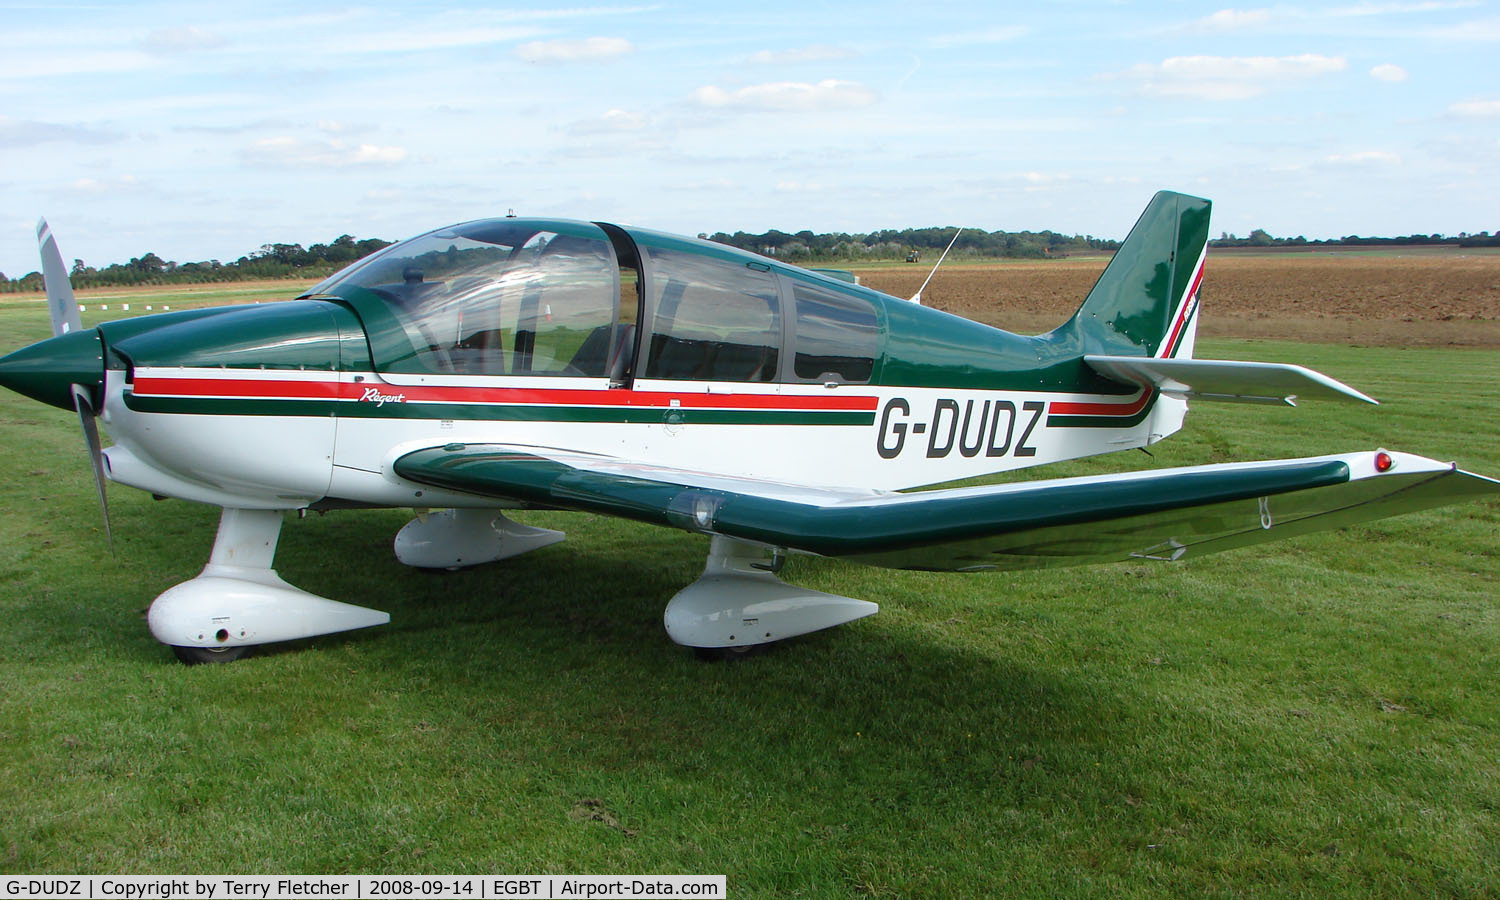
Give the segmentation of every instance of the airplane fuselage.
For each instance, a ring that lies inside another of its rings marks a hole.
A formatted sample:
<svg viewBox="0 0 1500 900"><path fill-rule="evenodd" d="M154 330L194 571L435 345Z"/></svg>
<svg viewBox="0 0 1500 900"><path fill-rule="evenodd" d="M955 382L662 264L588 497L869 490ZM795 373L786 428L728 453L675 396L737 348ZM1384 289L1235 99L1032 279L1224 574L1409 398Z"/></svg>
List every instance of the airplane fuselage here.
<svg viewBox="0 0 1500 900"><path fill-rule="evenodd" d="M1143 390L1123 395L866 385L777 385L748 390L740 383L638 381L629 388L613 388L604 380L452 376L412 377L393 382L372 371L297 371L138 367L129 382L121 369L107 378L104 420L117 446L106 450L112 479L160 494L226 505L293 508L326 502L382 506L494 506L494 499L443 492L395 476L392 463L409 450L447 442L559 447L605 456L656 460L668 466L772 481L892 491L1150 444L1180 427L1184 403Z"/></svg>

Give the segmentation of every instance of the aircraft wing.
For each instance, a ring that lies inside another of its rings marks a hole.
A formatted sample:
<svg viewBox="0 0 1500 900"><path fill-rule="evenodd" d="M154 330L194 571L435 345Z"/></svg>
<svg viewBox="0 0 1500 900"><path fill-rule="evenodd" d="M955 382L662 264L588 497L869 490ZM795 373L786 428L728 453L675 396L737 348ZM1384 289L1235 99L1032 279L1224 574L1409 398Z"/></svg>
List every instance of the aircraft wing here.
<svg viewBox="0 0 1500 900"><path fill-rule="evenodd" d="M395 462L395 473L414 482L480 495L601 513L891 568L961 571L1022 569L1135 559L1177 560L1500 492L1500 482L1416 455L1382 451L1307 458L1202 466L907 493L876 493L791 485L662 467L555 449L489 444L450 444L407 453Z"/></svg>
<svg viewBox="0 0 1500 900"><path fill-rule="evenodd" d="M1375 400L1353 388L1319 372L1292 364L1186 358L1164 358L1085 355L1085 362L1105 377L1128 384L1158 389L1165 393L1206 400L1293 405L1298 397L1359 401L1374 404Z"/></svg>

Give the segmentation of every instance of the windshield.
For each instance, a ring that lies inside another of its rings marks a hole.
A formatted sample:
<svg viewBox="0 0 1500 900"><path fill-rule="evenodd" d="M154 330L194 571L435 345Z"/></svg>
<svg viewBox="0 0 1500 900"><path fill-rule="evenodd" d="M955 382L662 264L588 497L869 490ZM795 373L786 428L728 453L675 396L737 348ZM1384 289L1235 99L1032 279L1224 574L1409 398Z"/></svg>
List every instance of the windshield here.
<svg viewBox="0 0 1500 900"><path fill-rule="evenodd" d="M318 285L312 293L341 297L353 304L365 320L378 368L389 371L511 375L603 376L609 359L618 292L618 270L608 239L600 228L584 223L501 219L474 222L435 231L388 248ZM374 333L378 320L395 318L404 342Z"/></svg>

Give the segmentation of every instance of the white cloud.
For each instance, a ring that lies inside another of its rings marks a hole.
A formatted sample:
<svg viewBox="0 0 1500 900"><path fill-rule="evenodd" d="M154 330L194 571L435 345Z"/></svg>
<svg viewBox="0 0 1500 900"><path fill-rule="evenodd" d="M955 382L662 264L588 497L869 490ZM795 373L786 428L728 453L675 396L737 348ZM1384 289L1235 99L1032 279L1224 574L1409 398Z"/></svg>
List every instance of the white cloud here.
<svg viewBox="0 0 1500 900"><path fill-rule="evenodd" d="M927 42L929 46L940 48L1004 43L1013 41L1025 36L1032 31L1029 27L1018 25L1014 25L974 31L954 33L932 37Z"/></svg>
<svg viewBox="0 0 1500 900"><path fill-rule="evenodd" d="M779 65L838 60L852 58L855 54L852 50L824 44L818 44L799 48L777 51L763 50L749 56L747 59L750 63Z"/></svg>
<svg viewBox="0 0 1500 900"><path fill-rule="evenodd" d="M1453 114L1468 117L1495 117L1500 116L1500 99L1477 99L1458 102L1450 105L1448 111Z"/></svg>
<svg viewBox="0 0 1500 900"><path fill-rule="evenodd" d="M8 46L5 69L0 74L0 80L49 78L55 76L83 76L131 73L160 66L160 61L143 52L134 50L62 50L55 48L43 48L16 53L14 46Z"/></svg>
<svg viewBox="0 0 1500 900"><path fill-rule="evenodd" d="M1034 171L1030 171L1017 176L1029 184L1038 185L1048 184L1070 180L1071 176L1065 173L1046 173Z"/></svg>
<svg viewBox="0 0 1500 900"><path fill-rule="evenodd" d="M69 193L90 196L99 196L137 190L142 186L136 176L124 175L119 177L101 180L85 177L76 179L64 186L64 190Z"/></svg>
<svg viewBox="0 0 1500 900"><path fill-rule="evenodd" d="M875 102L876 95L872 90L857 82L828 79L814 84L799 82L780 82L749 86L729 91L714 85L699 87L691 96L699 104L707 107L758 110L782 110L805 111L862 107Z"/></svg>
<svg viewBox="0 0 1500 900"><path fill-rule="evenodd" d="M645 129L648 123L644 114L618 109L611 109L602 115L594 118L576 121L562 129L569 133L583 135L633 132Z"/></svg>
<svg viewBox="0 0 1500 900"><path fill-rule="evenodd" d="M196 51L216 49L227 45L227 41L220 34L195 26L181 26L151 30L140 42L141 48L152 54L163 55L171 55Z"/></svg>
<svg viewBox="0 0 1500 900"><path fill-rule="evenodd" d="M1367 150L1344 154L1333 154L1326 157L1327 162L1338 164L1361 165L1375 164L1390 165L1399 165L1402 159L1398 154L1385 151Z"/></svg>
<svg viewBox="0 0 1500 900"><path fill-rule="evenodd" d="M55 142L86 144L97 144L119 140L121 136L78 125L65 125L36 121L16 119L0 114L0 147L20 148Z"/></svg>
<svg viewBox="0 0 1500 900"><path fill-rule="evenodd" d="M1478 0L1430 0L1430 2L1397 2L1377 3L1369 2L1329 10L1327 14L1331 16L1350 17L1434 12L1457 9L1470 8L1479 5Z"/></svg>
<svg viewBox="0 0 1500 900"><path fill-rule="evenodd" d="M310 141L288 136L260 139L243 153L245 160L251 164L295 168L337 168L366 165L388 165L405 161L409 152L403 147L366 144L350 145L338 140L322 141Z"/></svg>
<svg viewBox="0 0 1500 900"><path fill-rule="evenodd" d="M1473 20L1458 24L1424 29L1410 36L1465 42L1489 42L1500 41L1500 17L1491 17L1486 19Z"/></svg>
<svg viewBox="0 0 1500 900"><path fill-rule="evenodd" d="M525 61L533 63L561 63L603 60L617 58L634 52L635 48L631 42L622 38L591 37L583 40L568 40L534 41L516 47L516 54Z"/></svg>
<svg viewBox="0 0 1500 900"><path fill-rule="evenodd" d="M1273 88L1342 71L1348 66L1345 58L1313 54L1280 57L1235 57L1193 56L1168 58L1159 64L1139 64L1115 76L1137 81L1147 93L1166 96L1177 96L1208 100L1243 100L1259 96Z"/></svg>
<svg viewBox="0 0 1500 900"><path fill-rule="evenodd" d="M1407 80L1409 74L1401 67L1393 64L1388 63L1378 65L1370 69L1369 74L1378 80L1392 83L1403 82Z"/></svg>
<svg viewBox="0 0 1500 900"><path fill-rule="evenodd" d="M718 178L699 181L678 183L672 182L664 185L662 189L666 191L695 193L700 192L714 192L735 191L739 190L739 185L731 179Z"/></svg>
<svg viewBox="0 0 1500 900"><path fill-rule="evenodd" d="M427 30L412 29L400 31L380 32L351 36L320 49L319 53L388 54L454 49L508 42L534 36L542 32L538 28L528 27L480 27Z"/></svg>
<svg viewBox="0 0 1500 900"><path fill-rule="evenodd" d="M1234 31L1258 27L1268 24L1271 19L1271 12L1266 9L1243 10L1229 9L1222 9L1197 21L1195 24L1199 30L1221 32Z"/></svg>

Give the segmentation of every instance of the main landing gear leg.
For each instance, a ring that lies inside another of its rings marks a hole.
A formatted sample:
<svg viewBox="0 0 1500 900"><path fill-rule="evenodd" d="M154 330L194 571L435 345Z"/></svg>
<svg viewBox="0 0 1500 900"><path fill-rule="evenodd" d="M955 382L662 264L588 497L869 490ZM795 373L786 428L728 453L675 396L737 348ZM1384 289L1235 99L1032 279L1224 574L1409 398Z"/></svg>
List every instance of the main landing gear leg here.
<svg viewBox="0 0 1500 900"><path fill-rule="evenodd" d="M665 610L664 622L668 636L681 645L728 654L747 651L750 647L842 624L878 612L877 604L786 584L775 575L780 563L769 558L764 546L721 536L713 536L706 568L700 578L674 596Z"/></svg>
<svg viewBox="0 0 1500 900"><path fill-rule="evenodd" d="M416 517L400 530L395 539L395 553L399 561L409 566L432 569L457 569L513 557L564 540L565 532L527 526L512 521L495 509L448 509Z"/></svg>
<svg viewBox="0 0 1500 900"><path fill-rule="evenodd" d="M172 647L178 658L187 663L226 662L241 656L251 646L388 623L389 614L327 599L290 586L271 568L282 523L283 511L224 508L209 563L197 577L169 589L156 598L149 611L148 623L154 638Z"/></svg>

